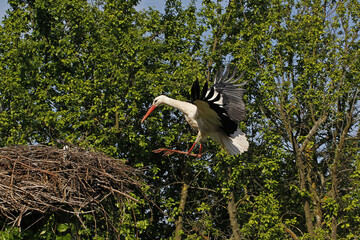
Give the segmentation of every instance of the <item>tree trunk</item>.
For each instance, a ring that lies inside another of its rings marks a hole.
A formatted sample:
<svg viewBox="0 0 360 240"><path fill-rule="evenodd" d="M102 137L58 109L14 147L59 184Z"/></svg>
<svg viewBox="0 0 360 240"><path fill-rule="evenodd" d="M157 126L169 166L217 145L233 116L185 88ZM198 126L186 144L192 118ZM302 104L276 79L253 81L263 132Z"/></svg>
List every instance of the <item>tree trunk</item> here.
<svg viewBox="0 0 360 240"><path fill-rule="evenodd" d="M230 193L230 198L228 202L228 210L230 221L231 226L232 230L232 239L237 240L241 240L240 229L237 219L236 214L236 206L234 197L234 193L232 190Z"/></svg>
<svg viewBox="0 0 360 240"><path fill-rule="evenodd" d="M331 195L334 201L335 200L337 199L338 184L337 179L337 166L339 158L339 151L336 151L335 155L335 159L333 165L331 174L332 180L332 184ZM335 240L336 238L337 240L337 220L335 215L332 215L331 230L331 239Z"/></svg>
<svg viewBox="0 0 360 240"><path fill-rule="evenodd" d="M314 235L314 231L312 219L311 212L310 204L308 199L305 199L304 202L304 211L306 223L307 230L311 237L312 236ZM298 154L297 158L297 162L299 174L300 189L305 192L307 192L306 184L305 167L305 166L300 154Z"/></svg>
<svg viewBox="0 0 360 240"><path fill-rule="evenodd" d="M310 140L314 135L320 126L320 125L326 121L327 117L327 113L324 113L314 124L313 126L306 136L306 137L300 148L297 146L299 145L296 141L296 140L293 136L291 131L287 131L292 140L293 148L295 150L296 156L296 162L299 174L299 177L300 189L305 192L308 192L307 186L306 173L306 168L305 161L303 158L303 154L305 149L308 145L310 141ZM307 230L311 237L312 236L314 235L314 227L312 217L312 210L309 201L309 199L305 198L304 201L304 210ZM290 126L288 128L291 130ZM290 125L290 123L287 124Z"/></svg>
<svg viewBox="0 0 360 240"><path fill-rule="evenodd" d="M181 240L181 232L183 224L183 215L188 194L188 191L189 185L185 183L184 182L183 187L181 193L181 197L179 205L179 216L176 222L175 221L176 226L175 231L175 240Z"/></svg>

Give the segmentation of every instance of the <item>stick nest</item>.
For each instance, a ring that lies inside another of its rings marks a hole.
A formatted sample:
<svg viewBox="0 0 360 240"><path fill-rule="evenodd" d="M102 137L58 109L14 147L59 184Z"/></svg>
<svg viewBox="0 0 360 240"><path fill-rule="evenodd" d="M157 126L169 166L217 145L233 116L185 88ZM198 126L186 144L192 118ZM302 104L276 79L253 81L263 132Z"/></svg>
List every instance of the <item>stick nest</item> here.
<svg viewBox="0 0 360 240"><path fill-rule="evenodd" d="M60 211L77 215L82 212L93 209L101 205L101 201L110 195L114 195L119 199L125 198L138 201L129 195L130 190L141 186L142 184L139 178L141 171L133 168L119 160L108 157L101 153L88 151L77 148L66 148L62 149L41 145L34 146L17 146L0 148L0 214L12 221L14 225L19 225L23 216L28 215L35 211L40 213Z"/></svg>

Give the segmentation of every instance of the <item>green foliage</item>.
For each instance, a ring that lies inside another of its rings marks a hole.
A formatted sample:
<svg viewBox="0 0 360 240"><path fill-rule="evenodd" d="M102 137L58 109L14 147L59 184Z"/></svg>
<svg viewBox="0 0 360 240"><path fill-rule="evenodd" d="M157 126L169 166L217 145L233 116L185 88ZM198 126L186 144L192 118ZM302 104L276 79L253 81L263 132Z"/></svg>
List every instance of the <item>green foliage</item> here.
<svg viewBox="0 0 360 240"><path fill-rule="evenodd" d="M300 239L359 238L360 161L359 142L359 103L360 79L359 34L360 19L358 2L353 0L336 2L329 1L211 1L191 2L187 7L180 1L167 1L163 13L153 9L137 11L135 7L140 1L102 0L91 1L71 0L11 0L9 10L0 27L0 146L39 143L62 146L58 143L63 141L97 149L109 155L127 160L130 165L144 169L144 176L149 186L135 196L140 202L120 202L115 199L107 199L103 201L104 210L115 224L110 229L105 219L97 219L96 215L84 213L80 223L77 217L47 215L34 227L26 229L9 228L5 221L0 235L2 239L168 239L175 237L175 223L182 218L182 238L187 239L230 239L237 228L231 221L229 205L233 196L237 226L241 236L247 239L287 239L294 235ZM237 157L227 156L217 143L210 140L206 143L204 157L198 159L176 155L165 157L150 152L160 147L169 147L182 150L188 149L195 137L179 112L168 107L157 109L142 126L140 120L156 95L164 94L182 100L187 100L192 82L197 78L203 83L211 79L216 71L229 60L242 71L246 70L244 77L248 118L241 126L251 142L249 151ZM190 187L183 212L180 201L184 182Z"/></svg>
<svg viewBox="0 0 360 240"><path fill-rule="evenodd" d="M270 194L261 194L263 195L256 196L253 202L248 202L248 205L252 205L252 210L248 222L242 227L243 234L245 238L250 238L254 237L258 239L270 239L283 238L283 228L281 223L279 211L279 204L275 198Z"/></svg>
<svg viewBox="0 0 360 240"><path fill-rule="evenodd" d="M7 240L24 239L24 238L18 228L12 227L7 227L3 229L0 232L0 239L3 240Z"/></svg>

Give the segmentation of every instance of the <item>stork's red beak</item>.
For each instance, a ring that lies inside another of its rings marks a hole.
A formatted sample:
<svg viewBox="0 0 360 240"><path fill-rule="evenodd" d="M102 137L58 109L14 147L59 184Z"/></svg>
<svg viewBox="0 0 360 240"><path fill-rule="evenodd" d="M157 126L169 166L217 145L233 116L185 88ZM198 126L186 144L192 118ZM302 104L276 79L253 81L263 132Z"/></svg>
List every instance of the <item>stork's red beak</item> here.
<svg viewBox="0 0 360 240"><path fill-rule="evenodd" d="M147 118L156 107L155 105L152 105L147 112L141 121L141 123Z"/></svg>

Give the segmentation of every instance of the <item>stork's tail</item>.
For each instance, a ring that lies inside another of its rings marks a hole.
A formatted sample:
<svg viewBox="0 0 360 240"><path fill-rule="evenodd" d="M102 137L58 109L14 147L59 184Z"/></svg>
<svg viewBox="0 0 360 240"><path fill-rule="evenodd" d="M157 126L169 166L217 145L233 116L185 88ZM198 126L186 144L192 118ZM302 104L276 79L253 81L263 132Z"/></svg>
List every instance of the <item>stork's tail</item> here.
<svg viewBox="0 0 360 240"><path fill-rule="evenodd" d="M232 155L237 155L242 153L248 150L249 144L249 143L245 135L241 130L237 129L234 133L230 135L230 137L227 136L222 139L223 140L223 144L228 153Z"/></svg>

